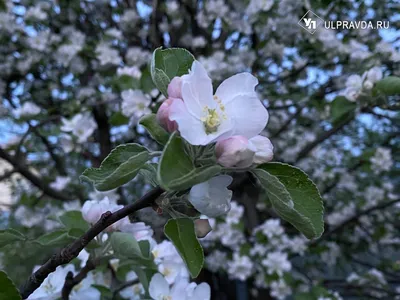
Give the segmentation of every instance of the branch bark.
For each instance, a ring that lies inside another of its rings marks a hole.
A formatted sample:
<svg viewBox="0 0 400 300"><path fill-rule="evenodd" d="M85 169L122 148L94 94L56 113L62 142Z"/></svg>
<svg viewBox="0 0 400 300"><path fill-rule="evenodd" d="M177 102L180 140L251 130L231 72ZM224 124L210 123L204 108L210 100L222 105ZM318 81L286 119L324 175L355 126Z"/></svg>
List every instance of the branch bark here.
<svg viewBox="0 0 400 300"><path fill-rule="evenodd" d="M147 193L141 198L135 202L122 208L114 213L106 212L102 215L99 221L95 224L84 234L79 238L55 254L43 265L35 272L28 279L20 290L22 298L25 299L36 290L40 286L50 273L54 272L57 267L68 263L73 259L78 256L83 248L100 233L112 224L129 215L139 210L152 205L154 202L164 191L160 188L155 188Z"/></svg>
<svg viewBox="0 0 400 300"><path fill-rule="evenodd" d="M53 189L48 185L42 181L40 177L31 172L28 167L23 162L16 158L8 154L4 149L0 148L0 158L2 158L11 164L17 172L18 172L38 188L45 194L53 198L64 201L72 200L70 197Z"/></svg>

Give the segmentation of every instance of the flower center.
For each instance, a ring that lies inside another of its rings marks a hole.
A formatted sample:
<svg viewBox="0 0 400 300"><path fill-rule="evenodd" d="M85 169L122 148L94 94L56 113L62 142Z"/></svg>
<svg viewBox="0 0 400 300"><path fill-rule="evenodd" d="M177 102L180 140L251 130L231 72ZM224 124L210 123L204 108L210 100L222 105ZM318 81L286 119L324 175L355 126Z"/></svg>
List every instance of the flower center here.
<svg viewBox="0 0 400 300"><path fill-rule="evenodd" d="M206 133L208 134L216 132L221 122L220 123L220 118L216 110L217 109L210 109L206 107L207 112L207 116L205 117L203 122L205 129Z"/></svg>
<svg viewBox="0 0 400 300"><path fill-rule="evenodd" d="M221 119L225 119L227 118L224 112L225 108L221 101L218 97L214 95L214 99L217 103L219 107L221 115L221 117L217 110L218 109L211 109L207 106L205 106L203 110L206 114L206 116L202 118L206 133L209 134L213 133L217 131L219 126L221 123Z"/></svg>
<svg viewBox="0 0 400 300"><path fill-rule="evenodd" d="M162 300L172 300L172 297L170 296L163 296Z"/></svg>

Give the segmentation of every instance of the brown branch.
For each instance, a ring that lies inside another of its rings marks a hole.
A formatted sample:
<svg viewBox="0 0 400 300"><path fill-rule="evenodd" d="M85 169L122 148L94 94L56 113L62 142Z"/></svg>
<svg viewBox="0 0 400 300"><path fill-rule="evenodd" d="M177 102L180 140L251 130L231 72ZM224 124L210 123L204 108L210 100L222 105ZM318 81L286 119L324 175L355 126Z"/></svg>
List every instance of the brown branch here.
<svg viewBox="0 0 400 300"><path fill-rule="evenodd" d="M91 227L87 232L70 244L65 247L55 254L43 265L35 272L28 279L20 290L22 298L25 299L36 290L40 286L50 273L54 272L57 267L68 263L73 259L78 256L81 251L101 232L114 223L127 216L139 210L152 205L152 204L164 191L160 188L155 188L147 193L141 198L132 204L128 205L113 213L108 211L103 214L98 222Z"/></svg>
<svg viewBox="0 0 400 300"><path fill-rule="evenodd" d="M56 199L65 201L73 199L64 194L59 192L52 188L41 180L41 178L36 175L29 170L28 166L25 165L24 162L17 158L10 155L0 147L0 158L2 158L11 164L17 172L18 172L44 193L49 196Z"/></svg>
<svg viewBox="0 0 400 300"><path fill-rule="evenodd" d="M62 299L64 300L68 300L71 292L74 286L78 284L84 279L86 278L87 274L91 271L95 269L97 262L91 259L89 259L86 264L75 277L71 271L66 276L64 285L62 289Z"/></svg>

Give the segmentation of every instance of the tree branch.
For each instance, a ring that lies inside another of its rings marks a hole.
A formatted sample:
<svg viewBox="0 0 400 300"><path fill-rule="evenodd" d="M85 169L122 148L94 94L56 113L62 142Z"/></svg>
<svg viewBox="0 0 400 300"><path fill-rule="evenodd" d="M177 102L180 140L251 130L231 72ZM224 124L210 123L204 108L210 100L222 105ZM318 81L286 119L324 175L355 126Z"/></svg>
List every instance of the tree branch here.
<svg viewBox="0 0 400 300"><path fill-rule="evenodd" d="M101 232L114 223L127 216L139 210L149 206L164 192L161 188L154 188L137 201L124 207L113 213L108 211L103 214L97 223L92 226L87 232L70 244L55 254L43 265L35 272L28 279L20 290L22 298L25 299L36 290L40 286L50 273L54 272L58 266L66 264L79 255L82 249Z"/></svg>
<svg viewBox="0 0 400 300"><path fill-rule="evenodd" d="M24 163L18 159L10 155L0 147L0 158L2 158L11 164L17 172L18 172L38 188L43 191L43 193L53 198L65 201L72 199L66 195L57 191L46 184L40 178L30 171L28 167Z"/></svg>

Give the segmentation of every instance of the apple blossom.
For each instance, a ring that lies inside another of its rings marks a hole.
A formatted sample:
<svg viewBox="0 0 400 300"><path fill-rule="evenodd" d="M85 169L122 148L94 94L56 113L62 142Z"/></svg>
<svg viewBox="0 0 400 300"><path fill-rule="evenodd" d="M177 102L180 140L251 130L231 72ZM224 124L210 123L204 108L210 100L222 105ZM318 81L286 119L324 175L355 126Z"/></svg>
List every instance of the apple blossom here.
<svg viewBox="0 0 400 300"><path fill-rule="evenodd" d="M225 167L237 167L242 168L249 167L253 162L254 155L256 150L246 137L242 136L232 136L230 138L218 141L215 148L217 160L218 163Z"/></svg>
<svg viewBox="0 0 400 300"><path fill-rule="evenodd" d="M167 90L169 99L170 98L177 98L182 99L182 78L180 77L174 77L169 84Z"/></svg>
<svg viewBox="0 0 400 300"><path fill-rule="evenodd" d="M50 187L51 187L56 190L60 191L64 189L70 183L71 179L71 178L63 176L57 176L55 181L51 183L50 182Z"/></svg>
<svg viewBox="0 0 400 300"><path fill-rule="evenodd" d="M38 107L35 103L31 102L25 102L21 107L14 110L14 113L19 117L25 117L38 115L41 111L40 107Z"/></svg>
<svg viewBox="0 0 400 300"><path fill-rule="evenodd" d="M121 96L123 100L122 105L122 114L128 117L132 117L137 120L144 115L151 113L149 106L151 103L151 99L145 95L143 93L141 90L134 90L130 89L122 92Z"/></svg>
<svg viewBox="0 0 400 300"><path fill-rule="evenodd" d="M113 212L117 211L123 207L122 205L117 205L116 203L109 200L107 196L103 200L99 201L94 200L90 200L85 202L82 208L82 215L85 221L92 225L96 223L100 219L102 214L108 211ZM111 225L107 229L108 231L117 230L122 226L126 225L130 220L126 217Z"/></svg>
<svg viewBox="0 0 400 300"><path fill-rule="evenodd" d="M232 191L228 190L227 188L231 183L233 179L230 175L220 175L215 177L214 177L207 181L193 186L190 191L189 196L189 200L192 205L201 213L209 217L216 217L223 214L227 213L230 209L230 203L232 196Z"/></svg>
<svg viewBox="0 0 400 300"><path fill-rule="evenodd" d="M88 138L92 135L94 131L97 127L96 123L92 116L87 112L75 115L70 121L62 117L62 123L61 130L65 132L71 132L77 138L79 143L83 143L87 141Z"/></svg>
<svg viewBox="0 0 400 300"><path fill-rule="evenodd" d="M252 146L253 149L255 149L255 153L253 161L254 164L260 164L268 162L272 160L273 156L273 146L270 140L266 137L259 135L258 135L248 140L250 141L249 142Z"/></svg>
<svg viewBox="0 0 400 300"><path fill-rule="evenodd" d="M169 117L170 113L170 109L173 102L174 101L179 101L177 100L179 99L169 98L163 102L159 108L156 116L158 123L167 131L171 133L177 130L178 126L178 125L175 121L171 121Z"/></svg>
<svg viewBox="0 0 400 300"><path fill-rule="evenodd" d="M211 80L203 66L198 61L194 61L189 74L182 76L182 100L173 101L170 110L170 120L178 122L178 128L183 138L193 145L206 145L210 143L236 135L240 135L250 138L260 133L266 125L268 120L268 112L259 100L255 91L255 87L258 83L257 79L249 73L239 73L225 80L218 88L213 97L213 89Z"/></svg>

